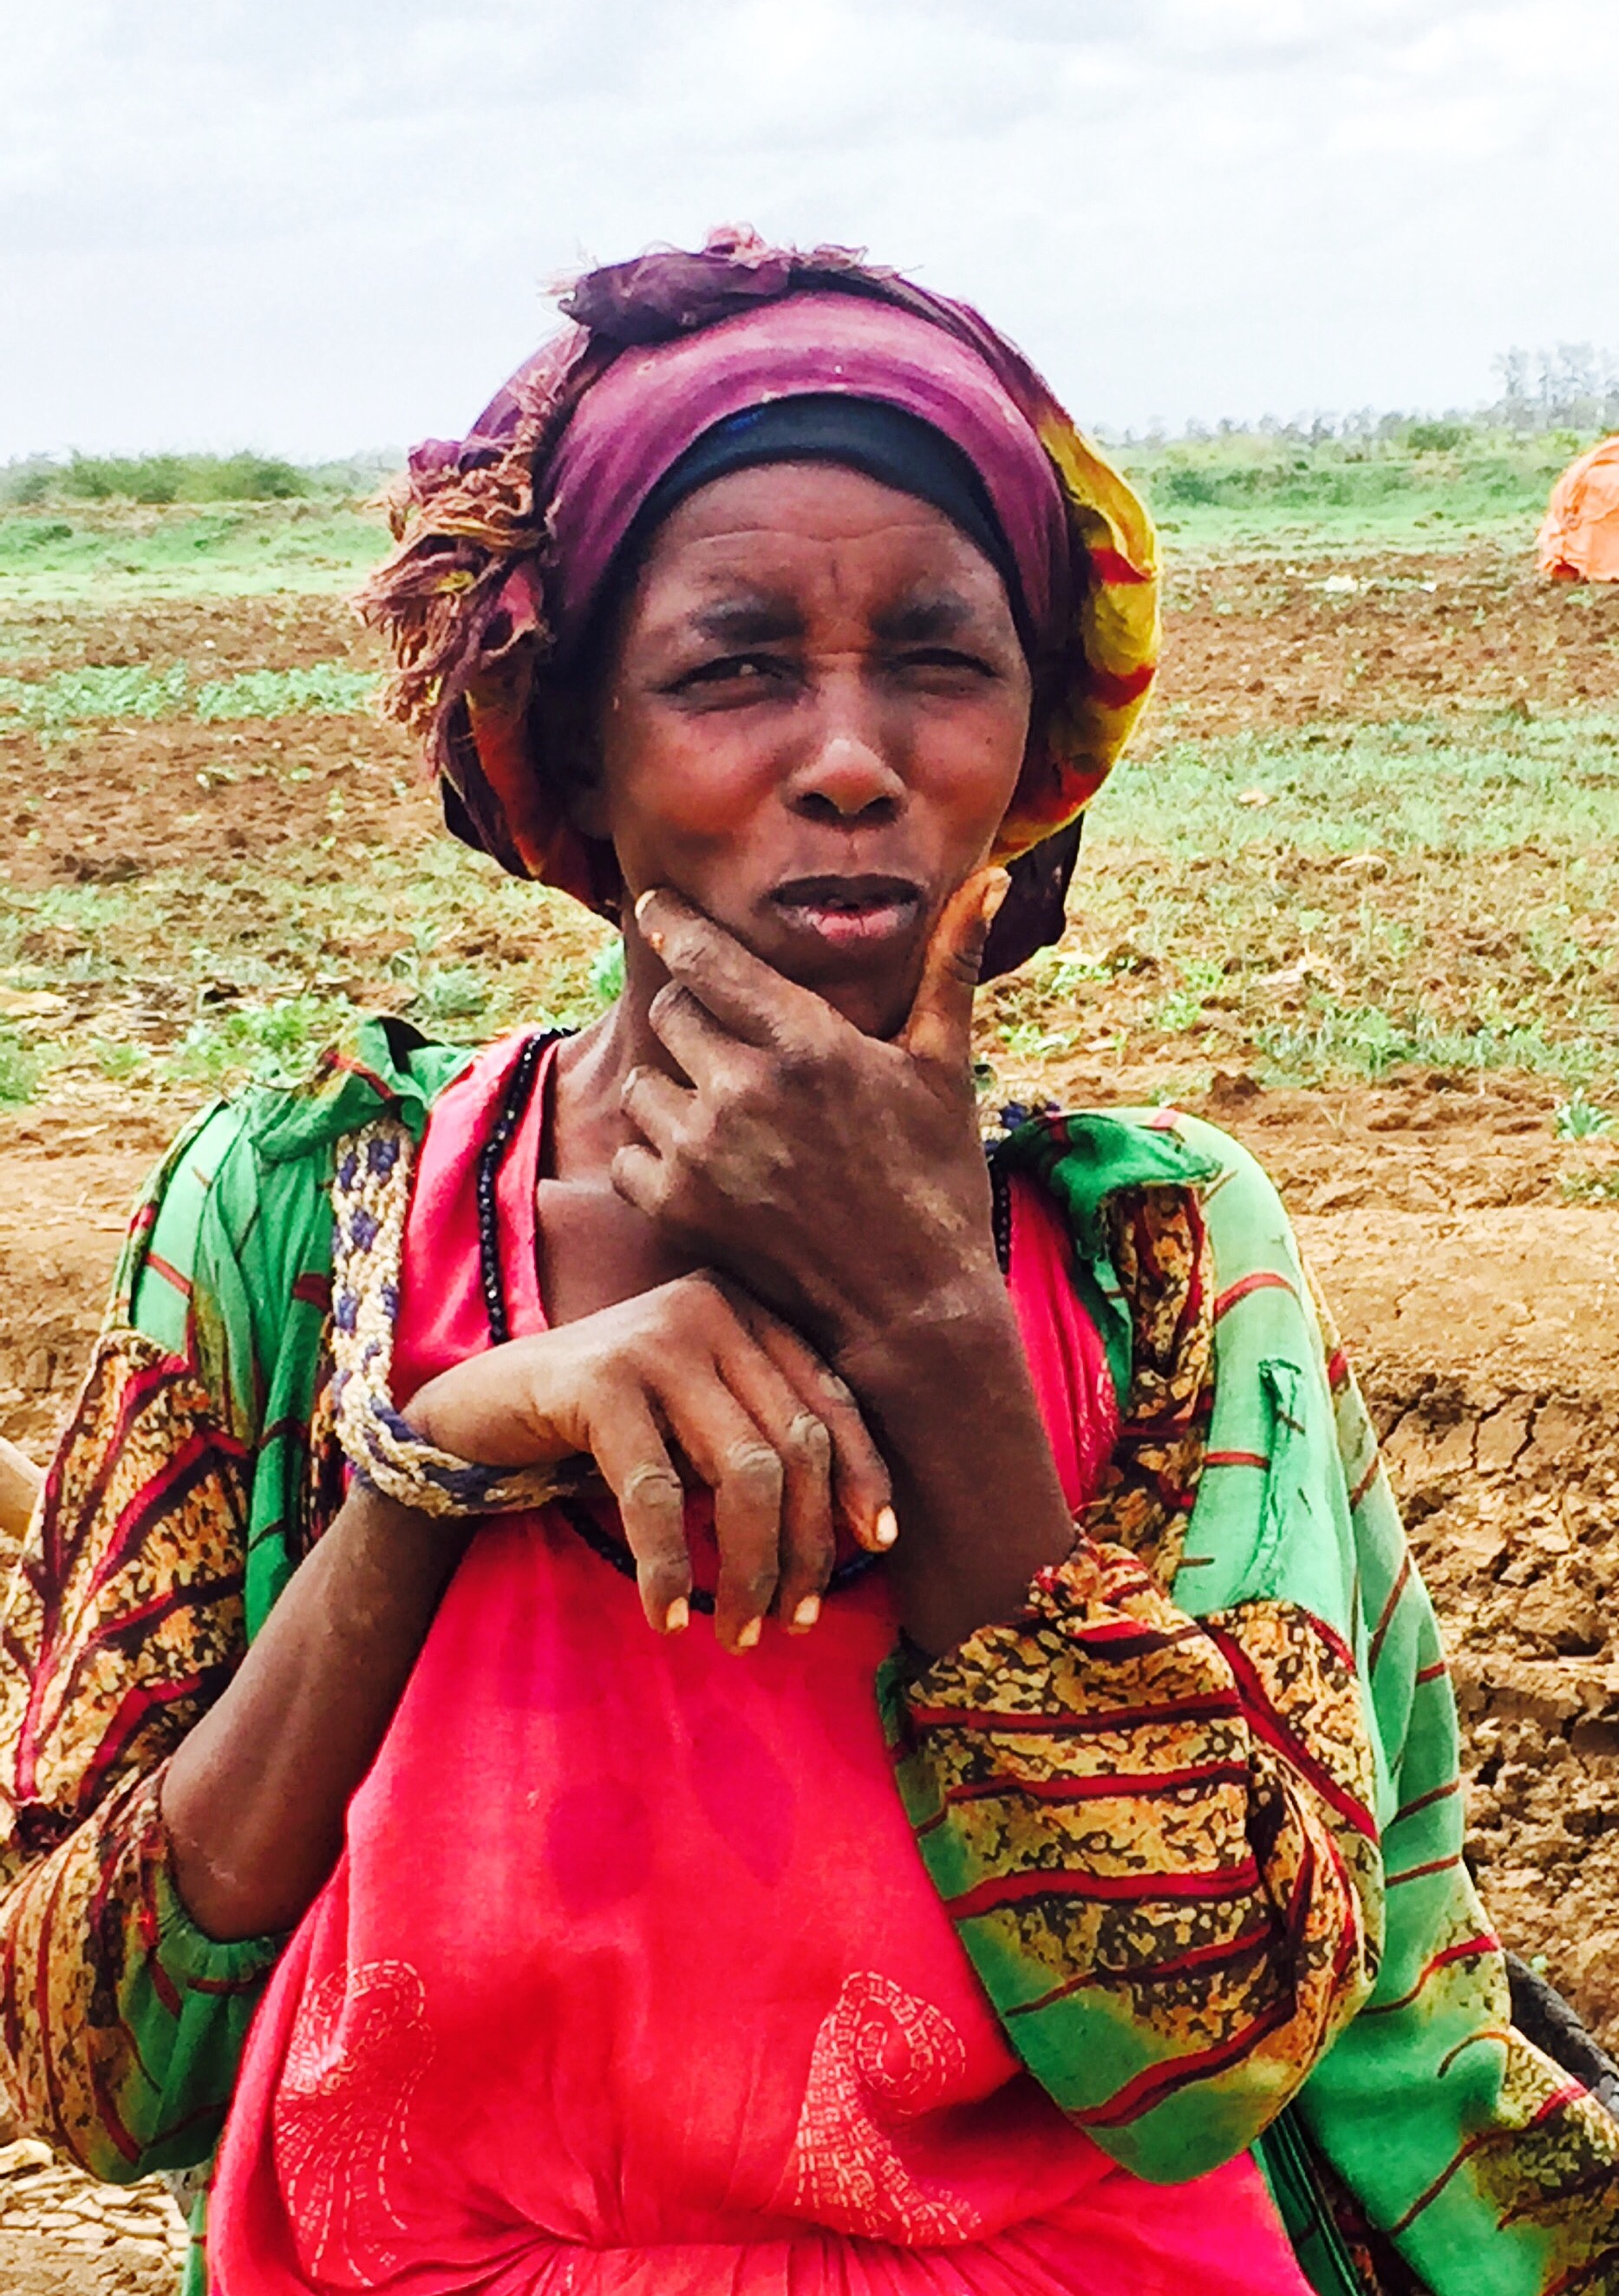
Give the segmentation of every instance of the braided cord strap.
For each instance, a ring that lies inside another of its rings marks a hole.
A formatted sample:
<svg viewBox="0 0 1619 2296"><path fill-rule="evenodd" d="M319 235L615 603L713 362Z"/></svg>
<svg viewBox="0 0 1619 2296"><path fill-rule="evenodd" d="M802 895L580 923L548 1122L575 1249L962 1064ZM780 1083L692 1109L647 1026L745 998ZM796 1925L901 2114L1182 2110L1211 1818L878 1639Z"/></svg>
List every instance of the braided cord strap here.
<svg viewBox="0 0 1619 2296"><path fill-rule="evenodd" d="M360 1478L400 1504L439 1518L457 1518L538 1508L578 1484L576 1476L550 1467L515 1471L462 1460L420 1439L391 1401L391 1374L404 1237L415 1155L414 1137L400 1120L384 1117L362 1128L342 1149L334 1181L333 1303L331 1336L335 1427L344 1451Z"/></svg>

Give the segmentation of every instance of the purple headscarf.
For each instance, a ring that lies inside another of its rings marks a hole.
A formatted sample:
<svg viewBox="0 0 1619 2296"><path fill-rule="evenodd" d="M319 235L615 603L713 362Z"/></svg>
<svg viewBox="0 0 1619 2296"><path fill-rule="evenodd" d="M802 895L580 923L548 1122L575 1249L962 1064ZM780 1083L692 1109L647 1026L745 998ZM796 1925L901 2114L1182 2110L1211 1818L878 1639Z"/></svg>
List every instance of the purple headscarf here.
<svg viewBox="0 0 1619 2296"><path fill-rule="evenodd" d="M1036 639L1051 643L1067 611L1067 529L1057 478L1032 428L981 358L909 311L870 300L800 294L753 309L671 342L626 351L583 398L559 442L548 477L547 520L552 532L550 603L557 652L566 659L584 628L635 515L660 480L700 437L731 415L786 398L843 394L896 407L927 422L961 448L981 479L1018 569L1025 608Z"/></svg>
<svg viewBox="0 0 1619 2296"><path fill-rule="evenodd" d="M587 274L562 301L571 324L514 373L462 441L429 441L415 450L395 520L402 547L362 594L361 609L388 633L397 665L386 707L423 735L453 830L516 874L561 886L605 914L617 914L621 887L612 848L580 832L554 750L556 687L643 504L691 447L753 409L845 394L927 426L961 462L1003 538L1026 644L1042 668L1044 699L995 852L1013 871L985 969L1009 965L1058 931L1083 808L1110 767L1147 696L1157 650L1156 554L1150 525L1131 491L1084 440L1034 371L976 313L838 249L773 250L748 233L724 231L695 253L667 249Z"/></svg>

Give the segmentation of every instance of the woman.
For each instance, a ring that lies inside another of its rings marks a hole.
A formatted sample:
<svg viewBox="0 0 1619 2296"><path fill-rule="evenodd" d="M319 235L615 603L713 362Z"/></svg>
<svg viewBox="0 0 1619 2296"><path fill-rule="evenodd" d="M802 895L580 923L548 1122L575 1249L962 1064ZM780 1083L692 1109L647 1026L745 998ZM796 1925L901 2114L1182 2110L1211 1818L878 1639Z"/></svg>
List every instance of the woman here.
<svg viewBox="0 0 1619 2296"><path fill-rule="evenodd" d="M973 983L1056 933L1079 819L1143 701L1157 639L1151 530L1024 363L974 315L833 252L796 257L735 235L590 275L571 297L572 330L512 380L465 442L418 452L399 552L369 594L399 662L394 706L428 736L452 827L518 873L567 886L624 927L625 995L579 1037L522 1032L471 1061L373 1023L306 1089L213 1110L174 1152L135 1226L110 1320L46 1489L9 1616L11 1875L4 1903L5 2039L29 2121L110 2177L217 2158L192 2276L224 2293L927 2291L1541 2291L1619 2286L1619 2128L1511 2029L1501 1956L1461 1866L1454 1716L1442 1656L1353 1385L1311 1302L1277 1200L1248 1159L1210 1128L1170 1115L1041 1119L983 1155L969 1078Z"/></svg>

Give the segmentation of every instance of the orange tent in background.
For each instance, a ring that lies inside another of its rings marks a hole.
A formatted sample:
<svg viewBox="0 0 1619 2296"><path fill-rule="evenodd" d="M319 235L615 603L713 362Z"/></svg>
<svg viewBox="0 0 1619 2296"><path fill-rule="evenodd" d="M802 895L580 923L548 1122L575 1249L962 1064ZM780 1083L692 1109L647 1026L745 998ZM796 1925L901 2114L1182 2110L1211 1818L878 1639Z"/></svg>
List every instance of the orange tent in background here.
<svg viewBox="0 0 1619 2296"><path fill-rule="evenodd" d="M1538 539L1539 570L1557 580L1619 581L1619 434L1604 440L1573 463L1556 483Z"/></svg>

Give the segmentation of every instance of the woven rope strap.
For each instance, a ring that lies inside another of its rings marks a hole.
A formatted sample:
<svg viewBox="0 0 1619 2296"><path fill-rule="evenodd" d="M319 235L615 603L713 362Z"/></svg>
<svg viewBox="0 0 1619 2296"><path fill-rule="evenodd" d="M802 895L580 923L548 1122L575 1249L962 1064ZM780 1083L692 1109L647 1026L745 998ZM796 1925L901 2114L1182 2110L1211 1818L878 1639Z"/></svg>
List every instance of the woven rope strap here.
<svg viewBox="0 0 1619 2296"><path fill-rule="evenodd" d="M373 1122L354 1136L340 1154L334 1186L332 1349L334 1416L339 1439L357 1475L403 1505L439 1517L463 1517L537 1508L576 1484L576 1477L549 1468L515 1471L463 1461L420 1439L392 1404L391 1380L402 1252L415 1152L414 1140L405 1124L388 1117Z"/></svg>

